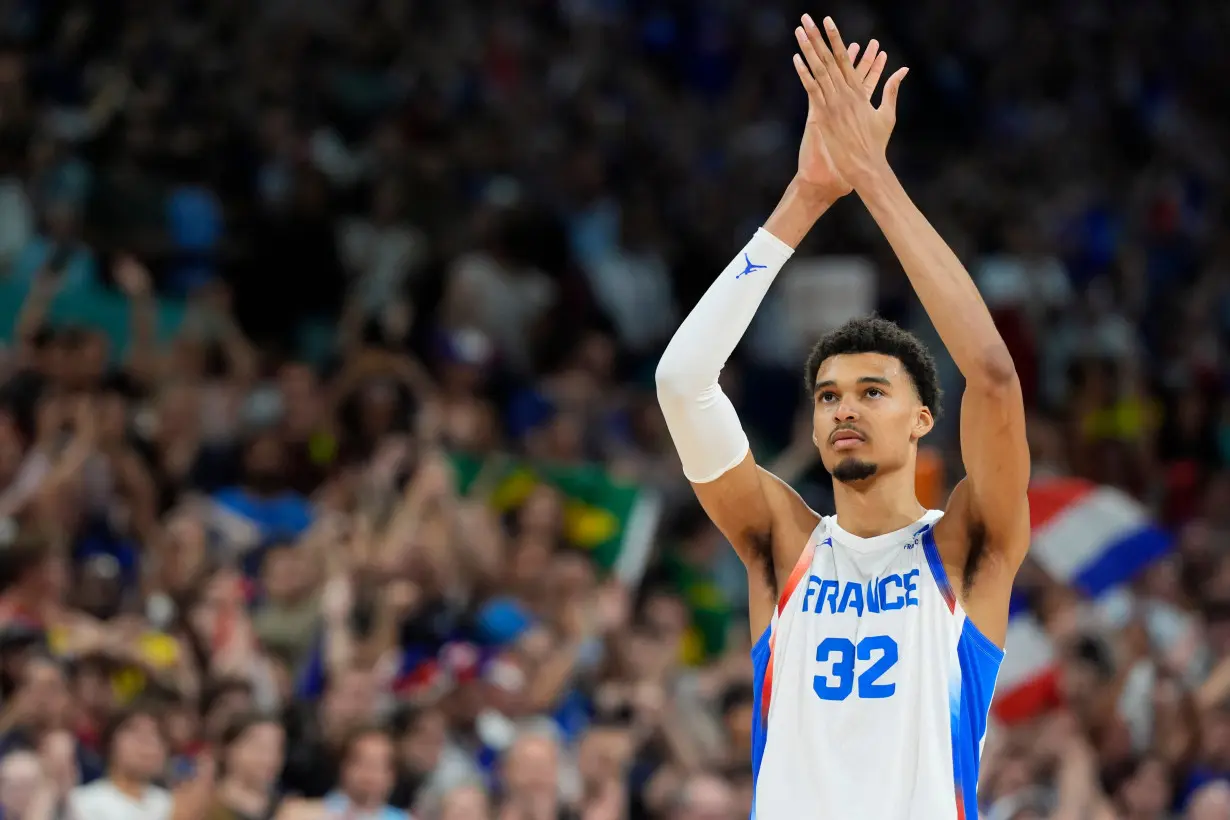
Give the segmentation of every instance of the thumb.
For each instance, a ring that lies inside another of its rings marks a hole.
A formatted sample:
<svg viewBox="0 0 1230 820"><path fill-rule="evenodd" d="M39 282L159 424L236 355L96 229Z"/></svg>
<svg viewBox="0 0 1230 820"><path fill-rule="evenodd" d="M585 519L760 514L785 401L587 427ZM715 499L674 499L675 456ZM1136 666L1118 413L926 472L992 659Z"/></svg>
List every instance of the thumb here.
<svg viewBox="0 0 1230 820"><path fill-rule="evenodd" d="M908 67L901 67L885 83L879 110L889 114L895 118L899 90L902 82L909 71Z"/></svg>

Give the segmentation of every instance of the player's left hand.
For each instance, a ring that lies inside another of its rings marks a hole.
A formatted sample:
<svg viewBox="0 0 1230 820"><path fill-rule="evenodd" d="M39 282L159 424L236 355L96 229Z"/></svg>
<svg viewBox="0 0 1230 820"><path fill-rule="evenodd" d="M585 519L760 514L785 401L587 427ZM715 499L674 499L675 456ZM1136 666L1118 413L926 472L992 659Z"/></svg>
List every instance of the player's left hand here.
<svg viewBox="0 0 1230 820"><path fill-rule="evenodd" d="M834 200L849 193L854 189L836 170L825 146L820 129L821 111L816 99L809 93L808 114L799 150L798 169L798 178L819 192L825 198ZM878 86L888 55L880 50L878 41L872 38L864 50L856 42L847 49L850 60L855 66L866 94L869 99ZM811 420L809 414L808 418L809 430Z"/></svg>
<svg viewBox="0 0 1230 820"><path fill-rule="evenodd" d="M816 113L816 122L835 170L849 184L857 188L860 180L887 167L886 147L896 121L896 104L900 85L909 69L899 69L886 81L880 106L872 106L861 74L855 67L832 19L826 16L824 23L828 43L810 16L805 14L795 33L803 55L794 56L794 64Z"/></svg>

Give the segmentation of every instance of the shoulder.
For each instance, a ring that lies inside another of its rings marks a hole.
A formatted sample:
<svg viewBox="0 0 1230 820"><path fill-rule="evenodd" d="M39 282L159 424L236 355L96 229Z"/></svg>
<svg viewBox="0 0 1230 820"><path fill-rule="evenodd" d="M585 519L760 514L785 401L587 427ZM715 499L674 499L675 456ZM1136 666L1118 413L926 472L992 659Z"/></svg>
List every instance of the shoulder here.
<svg viewBox="0 0 1230 820"><path fill-rule="evenodd" d="M318 820L326 816L326 807L322 801L292 798L283 801L273 820Z"/></svg>
<svg viewBox="0 0 1230 820"><path fill-rule="evenodd" d="M118 791L110 781L104 778L75 788L70 793L70 798L76 801L89 801L110 800L118 796Z"/></svg>
<svg viewBox="0 0 1230 820"><path fill-rule="evenodd" d="M790 485L766 469L758 467L761 485L773 518L773 535L775 543L780 540L787 549L801 550L818 525L825 519L809 507L802 497Z"/></svg>
<svg viewBox="0 0 1230 820"><path fill-rule="evenodd" d="M131 801L119 792L109 780L103 779L73 789L69 796L69 802L79 814L100 820L115 816L114 809L130 811ZM142 801L157 816L169 816L172 800L171 793L160 787L152 786L147 789Z"/></svg>
<svg viewBox="0 0 1230 820"><path fill-rule="evenodd" d="M109 783L104 780L99 780L91 783L73 788L69 794L69 801L75 805L83 805L91 803L98 800L100 796L108 794L112 790Z"/></svg>
<svg viewBox="0 0 1230 820"><path fill-rule="evenodd" d="M149 806L160 812L169 812L174 799L171 793L167 790L161 787L155 786L150 786L147 791L144 800Z"/></svg>

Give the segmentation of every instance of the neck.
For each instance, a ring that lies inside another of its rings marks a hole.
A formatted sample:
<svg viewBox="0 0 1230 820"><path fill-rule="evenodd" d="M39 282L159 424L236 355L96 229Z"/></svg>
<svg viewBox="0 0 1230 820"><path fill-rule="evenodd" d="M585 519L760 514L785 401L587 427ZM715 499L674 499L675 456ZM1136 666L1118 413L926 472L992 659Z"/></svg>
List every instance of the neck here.
<svg viewBox="0 0 1230 820"><path fill-rule="evenodd" d="M872 537L901 529L922 517L926 510L918 501L915 493L914 466L911 462L903 469L854 483L833 482L838 524L846 531L861 538Z"/></svg>
<svg viewBox="0 0 1230 820"><path fill-rule="evenodd" d="M369 813L375 811L383 806L383 802L369 797L366 799L354 796L349 793L345 794L350 803L353 810L360 812Z"/></svg>
<svg viewBox="0 0 1230 820"><path fill-rule="evenodd" d="M253 817L263 816L269 804L269 796L266 790L249 786L233 778L227 777L219 786L219 796L222 802L229 808L233 809L246 816Z"/></svg>
<svg viewBox="0 0 1230 820"><path fill-rule="evenodd" d="M119 792L137 799L143 798L147 787L147 783L139 779L127 776L117 771L113 770L108 773L108 778Z"/></svg>

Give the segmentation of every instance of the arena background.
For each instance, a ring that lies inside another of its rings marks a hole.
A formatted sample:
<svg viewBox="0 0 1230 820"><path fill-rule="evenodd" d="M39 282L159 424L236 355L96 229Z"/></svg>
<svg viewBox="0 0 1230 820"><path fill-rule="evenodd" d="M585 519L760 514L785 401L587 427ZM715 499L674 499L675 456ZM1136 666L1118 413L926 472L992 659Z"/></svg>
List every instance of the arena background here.
<svg viewBox="0 0 1230 820"><path fill-rule="evenodd" d="M0 658L0 817L10 820L383 817L439 818L732 820L749 815L751 680L743 568L694 503L653 399L653 364L679 320L769 211L793 172L806 101L790 63L798 13L833 14L850 40L880 39L893 67L909 65L890 157L913 196L972 271L1013 353L1030 413L1035 547L1020 580L980 786L985 816L994 820L1230 817L1230 362L1230 248L1226 227L1230 6L1201 0L835 2L824 9L781 0L105 0L0 0ZM887 245L853 196L824 217L779 282L724 378L760 458L825 513L832 496L798 412L804 353L817 334L850 316L878 310L940 347ZM961 470L950 411L920 454L919 497L938 507ZM948 394L961 390L952 362L940 361Z"/></svg>

